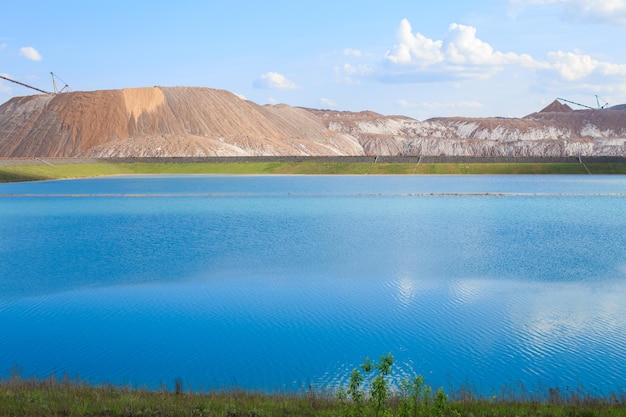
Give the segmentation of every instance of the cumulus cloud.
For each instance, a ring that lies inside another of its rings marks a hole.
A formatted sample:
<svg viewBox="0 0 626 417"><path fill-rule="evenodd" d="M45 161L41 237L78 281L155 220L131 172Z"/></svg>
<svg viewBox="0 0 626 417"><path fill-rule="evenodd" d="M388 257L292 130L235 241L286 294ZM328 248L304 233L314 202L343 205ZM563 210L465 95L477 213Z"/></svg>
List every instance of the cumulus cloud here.
<svg viewBox="0 0 626 417"><path fill-rule="evenodd" d="M497 51L490 45L477 37L477 28L455 23L451 24L444 39L438 40L430 39L419 33L414 34L408 19L403 19L398 30L398 44L385 54L385 64L378 75L380 81L398 83L429 82L471 79L486 79L508 67L517 69L524 68L533 71L539 70L555 72L566 81L577 81L593 74L605 76L626 77L626 65L616 64L598 61L578 51L572 52L549 52L545 59L536 59L528 54Z"/></svg>
<svg viewBox="0 0 626 417"><path fill-rule="evenodd" d="M555 69L559 72L564 79L572 81L581 79L589 75L598 68L599 63L591 58L589 55L585 55L568 52L556 51L558 52L551 52L547 55L551 60Z"/></svg>
<svg viewBox="0 0 626 417"><path fill-rule="evenodd" d="M430 39L419 33L413 33L410 23L407 19L402 19L397 33L399 42L392 51L387 51L385 59L389 63L392 77L398 76L399 80L410 81L411 77L416 81L428 81L470 78L487 78L499 71L506 65L515 65L535 69L547 66L546 64L533 59L530 55L496 51L487 43L478 38L476 28L455 23L451 24L444 39L440 40Z"/></svg>
<svg viewBox="0 0 626 417"><path fill-rule="evenodd" d="M413 34L411 25L407 19L403 19L398 30L397 35L400 42L395 48L395 53L387 52L386 57L389 61L400 64L418 63L421 66L426 66L444 61L445 58L442 51L442 41L436 41L429 39L418 33Z"/></svg>
<svg viewBox="0 0 626 417"><path fill-rule="evenodd" d="M279 73L273 72L268 72L263 74L258 78L254 81L253 85L255 88L268 89L276 89L291 90L300 88L296 84L283 75Z"/></svg>
<svg viewBox="0 0 626 417"><path fill-rule="evenodd" d="M571 19L593 22L619 24L626 24L626 0L508 0L515 14L521 14L525 8L535 5L548 5L552 4L560 6L565 16Z"/></svg>
<svg viewBox="0 0 626 417"><path fill-rule="evenodd" d="M24 47L20 48L19 53L19 55L29 60L34 61L40 61L43 59L41 55L35 48L28 46L29 47Z"/></svg>

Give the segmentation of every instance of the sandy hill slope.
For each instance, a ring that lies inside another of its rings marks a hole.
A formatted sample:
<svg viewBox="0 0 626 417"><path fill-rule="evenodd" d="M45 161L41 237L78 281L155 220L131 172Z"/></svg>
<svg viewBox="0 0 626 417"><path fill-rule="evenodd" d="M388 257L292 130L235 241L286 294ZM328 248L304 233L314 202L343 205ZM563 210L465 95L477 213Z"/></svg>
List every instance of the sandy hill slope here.
<svg viewBox="0 0 626 417"><path fill-rule="evenodd" d="M155 87L105 91L81 92L15 98L0 106L0 156L17 157L42 156L60 157L87 156L104 157L127 156L218 156L241 155L350 155L362 153L357 141L328 131L316 117L305 110L286 106L261 106L241 99L226 91L203 88L179 87Z"/></svg>
<svg viewBox="0 0 626 417"><path fill-rule="evenodd" d="M386 116L371 112L345 112L299 108L286 105L263 106L241 99L230 92L200 87L153 87L17 97L0 106L0 157L107 157L294 156L370 155L479 156L626 156L626 109L619 106L604 110L574 110L556 101L539 112L520 118L437 118L421 121L401 116Z"/></svg>

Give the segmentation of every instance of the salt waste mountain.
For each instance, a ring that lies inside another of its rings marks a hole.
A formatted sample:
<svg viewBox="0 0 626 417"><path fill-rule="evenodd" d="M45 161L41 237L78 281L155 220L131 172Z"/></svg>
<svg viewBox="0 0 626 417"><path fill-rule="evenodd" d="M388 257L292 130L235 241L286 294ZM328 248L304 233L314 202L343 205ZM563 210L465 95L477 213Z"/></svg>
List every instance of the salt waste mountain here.
<svg viewBox="0 0 626 417"><path fill-rule="evenodd" d="M0 157L30 158L35 157L131 157L290 156L439 156L518 157L626 156L626 105L594 110L576 110L556 100L542 110L522 118L437 118L421 121L402 116L387 116L368 111L348 112L300 108L283 104L262 106L243 99L227 91L200 87L148 87L117 90L84 91L15 97L0 106Z"/></svg>

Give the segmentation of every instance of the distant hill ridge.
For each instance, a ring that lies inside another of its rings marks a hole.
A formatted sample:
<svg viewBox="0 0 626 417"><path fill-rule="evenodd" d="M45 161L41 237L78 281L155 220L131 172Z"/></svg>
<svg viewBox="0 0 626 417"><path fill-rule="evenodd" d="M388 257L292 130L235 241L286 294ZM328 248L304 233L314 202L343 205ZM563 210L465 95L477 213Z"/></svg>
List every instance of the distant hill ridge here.
<svg viewBox="0 0 626 417"><path fill-rule="evenodd" d="M541 111L522 118L437 118L421 121L401 116L385 116L372 112L345 112L299 108L286 105L262 106L243 99L227 91L200 87L149 87L16 97L0 106L0 157L195 157L218 156L335 156L382 155L546 157L581 156L626 156L626 106L617 106L604 110L573 110L568 106L555 101Z"/></svg>
<svg viewBox="0 0 626 417"><path fill-rule="evenodd" d="M574 110L569 106L570 105L564 104L555 99L552 103L540 111L540 113L553 112L570 112Z"/></svg>

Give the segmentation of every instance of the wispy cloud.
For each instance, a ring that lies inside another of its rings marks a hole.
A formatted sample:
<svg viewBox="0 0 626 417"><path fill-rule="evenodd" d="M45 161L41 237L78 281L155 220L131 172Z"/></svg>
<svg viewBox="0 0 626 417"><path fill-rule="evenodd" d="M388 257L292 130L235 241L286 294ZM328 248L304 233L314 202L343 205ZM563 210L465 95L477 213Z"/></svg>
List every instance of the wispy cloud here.
<svg viewBox="0 0 626 417"><path fill-rule="evenodd" d="M412 109L419 108L432 110L433 109L447 109L470 108L480 108L484 106L476 101L443 102L415 102L403 99L402 99L397 102L401 107Z"/></svg>
<svg viewBox="0 0 626 417"><path fill-rule="evenodd" d="M320 101L322 105L332 108L337 107L337 103L333 100L329 98L321 98Z"/></svg>
<svg viewBox="0 0 626 417"><path fill-rule="evenodd" d="M397 103L398 105L405 108L417 108L418 106L418 104L409 100L401 99L397 101Z"/></svg>
<svg viewBox="0 0 626 417"><path fill-rule="evenodd" d="M476 101L462 101L458 102L422 102L418 105L423 108L434 109L440 109L445 108L449 109L468 108L480 108L484 106Z"/></svg>
<svg viewBox="0 0 626 417"><path fill-rule="evenodd" d="M343 50L343 54L347 56L350 56L359 57L363 56L363 52L359 50L350 48L347 48Z"/></svg>
<svg viewBox="0 0 626 417"><path fill-rule="evenodd" d="M19 55L29 60L34 61L40 61L43 59L41 55L35 48L28 46L26 47L21 47L19 51Z"/></svg>
<svg viewBox="0 0 626 417"><path fill-rule="evenodd" d="M268 72L263 74L258 78L254 81L253 85L255 88L266 89L276 89L291 90L300 88L295 83L283 75L279 73L275 72Z"/></svg>
<svg viewBox="0 0 626 417"><path fill-rule="evenodd" d="M546 5L555 5L561 8L563 14L566 18L581 21L615 24L626 24L626 0L509 0L509 3L515 15L520 15L527 7Z"/></svg>

